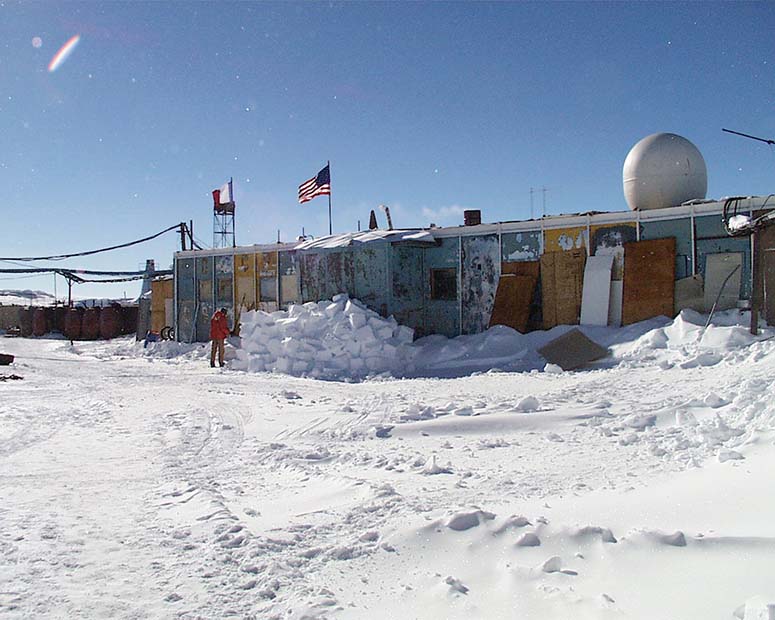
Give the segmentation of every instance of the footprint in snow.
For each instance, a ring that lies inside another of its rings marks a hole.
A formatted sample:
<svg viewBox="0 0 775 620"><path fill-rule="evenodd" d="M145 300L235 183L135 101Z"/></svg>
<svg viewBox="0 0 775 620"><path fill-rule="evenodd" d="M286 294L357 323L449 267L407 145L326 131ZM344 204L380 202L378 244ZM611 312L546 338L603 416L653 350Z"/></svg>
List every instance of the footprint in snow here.
<svg viewBox="0 0 775 620"><path fill-rule="evenodd" d="M468 594L469 588L463 584L460 580L452 577L453 576L449 576L445 579L445 583L450 586L451 591L455 591L464 594Z"/></svg>

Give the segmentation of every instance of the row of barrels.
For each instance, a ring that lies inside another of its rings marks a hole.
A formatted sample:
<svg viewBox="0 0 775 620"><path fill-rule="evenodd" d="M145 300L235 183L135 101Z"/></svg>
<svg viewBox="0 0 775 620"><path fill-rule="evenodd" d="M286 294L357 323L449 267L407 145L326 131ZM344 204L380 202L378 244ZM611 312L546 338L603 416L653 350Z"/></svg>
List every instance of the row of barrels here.
<svg viewBox="0 0 775 620"><path fill-rule="evenodd" d="M31 308L20 311L21 335L42 336L47 333L54 332L62 333L69 340L86 340L109 339L125 334L135 333L137 324L137 307L114 304L102 308L98 307L84 308Z"/></svg>

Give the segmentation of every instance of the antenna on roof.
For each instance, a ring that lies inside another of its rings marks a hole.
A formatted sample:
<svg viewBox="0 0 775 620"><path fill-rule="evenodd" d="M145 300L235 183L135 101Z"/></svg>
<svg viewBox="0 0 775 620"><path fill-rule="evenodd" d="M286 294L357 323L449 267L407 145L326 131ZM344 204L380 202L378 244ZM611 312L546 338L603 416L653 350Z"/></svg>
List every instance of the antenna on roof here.
<svg viewBox="0 0 775 620"><path fill-rule="evenodd" d="M736 135L759 141L764 142L770 145L775 145L775 140L758 137L740 132L735 131L723 128L722 127L722 131Z"/></svg>

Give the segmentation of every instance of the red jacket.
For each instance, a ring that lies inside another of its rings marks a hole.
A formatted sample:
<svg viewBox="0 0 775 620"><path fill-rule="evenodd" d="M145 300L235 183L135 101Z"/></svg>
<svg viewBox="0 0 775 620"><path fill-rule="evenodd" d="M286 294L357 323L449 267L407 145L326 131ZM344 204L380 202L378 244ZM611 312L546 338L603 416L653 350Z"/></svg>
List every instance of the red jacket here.
<svg viewBox="0 0 775 620"><path fill-rule="evenodd" d="M228 325L227 318L225 314L218 310L214 314L211 320L210 331L210 339L224 339L230 335L230 331Z"/></svg>

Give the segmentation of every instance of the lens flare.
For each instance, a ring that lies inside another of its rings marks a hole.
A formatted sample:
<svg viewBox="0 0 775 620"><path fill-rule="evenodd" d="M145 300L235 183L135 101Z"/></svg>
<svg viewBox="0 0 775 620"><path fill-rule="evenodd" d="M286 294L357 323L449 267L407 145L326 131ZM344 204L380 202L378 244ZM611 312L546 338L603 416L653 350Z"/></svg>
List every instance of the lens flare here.
<svg viewBox="0 0 775 620"><path fill-rule="evenodd" d="M42 45L42 41L41 37L37 36L34 36L32 40L32 46L37 49L41 47Z"/></svg>
<svg viewBox="0 0 775 620"><path fill-rule="evenodd" d="M51 60L48 67L48 72L53 72L57 70L69 56L75 48L80 40L80 35L75 35L64 44Z"/></svg>

